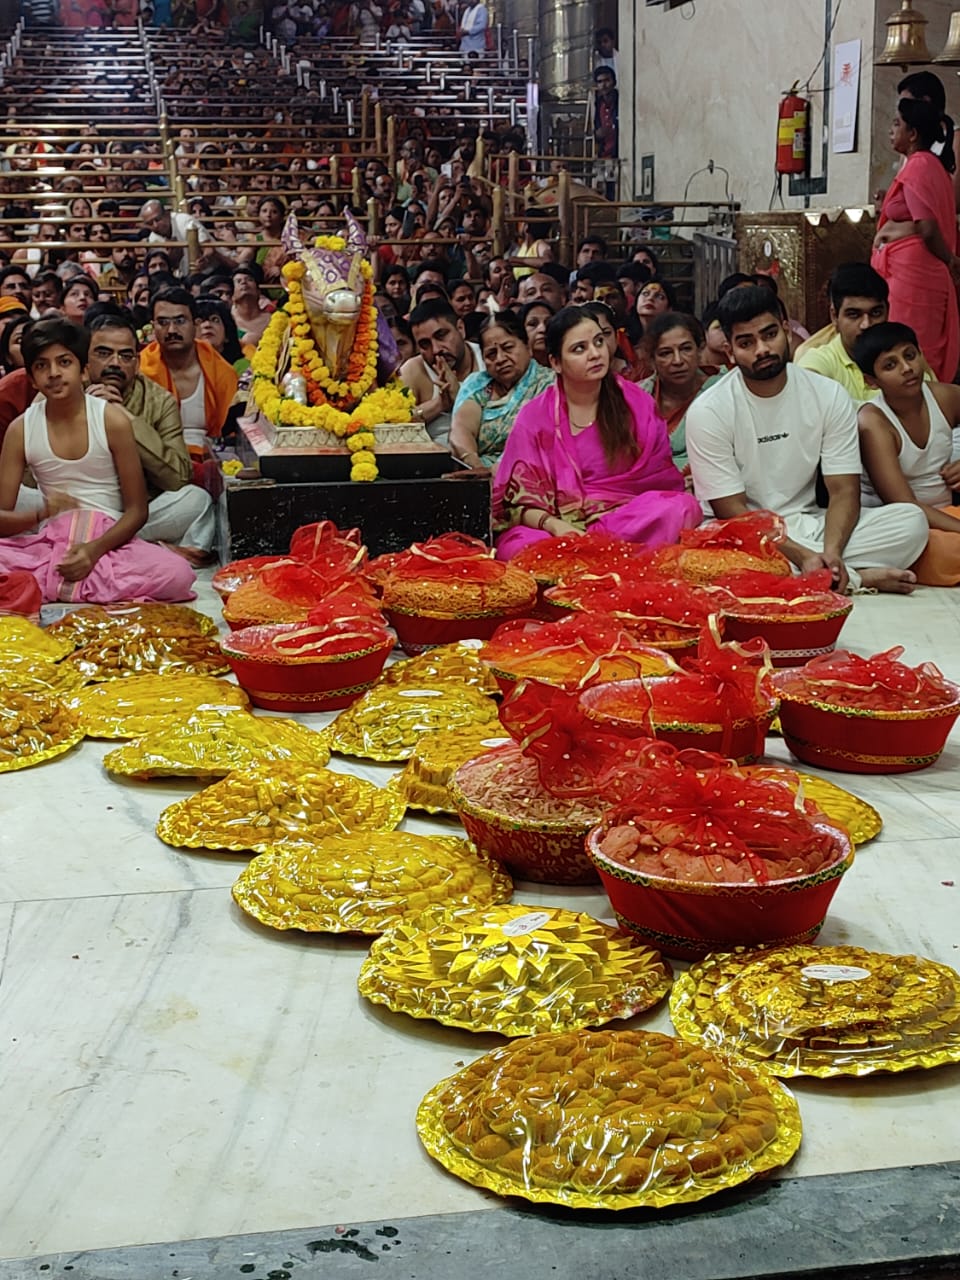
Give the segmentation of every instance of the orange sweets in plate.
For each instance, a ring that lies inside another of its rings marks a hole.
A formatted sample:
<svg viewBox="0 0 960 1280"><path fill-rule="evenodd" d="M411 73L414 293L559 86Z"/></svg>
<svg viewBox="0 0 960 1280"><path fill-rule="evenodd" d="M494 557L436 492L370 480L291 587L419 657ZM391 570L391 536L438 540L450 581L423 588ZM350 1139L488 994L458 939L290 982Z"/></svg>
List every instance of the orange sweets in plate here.
<svg viewBox="0 0 960 1280"><path fill-rule="evenodd" d="M154 673L161 675L172 673L215 676L228 672L230 668L216 639L195 630L181 629L158 633L149 628L131 626L122 631L110 632L91 641L64 660L90 681L107 681L136 674Z"/></svg>
<svg viewBox="0 0 960 1280"><path fill-rule="evenodd" d="M461 534L447 534L412 546L395 558L382 584L384 609L396 612L434 618L457 618L480 615L518 612L534 603L538 586L531 575L493 558L493 551L480 541Z"/></svg>
<svg viewBox="0 0 960 1280"><path fill-rule="evenodd" d="M802 1139L800 1113L794 1097L764 1070L654 1032L603 1030L535 1035L490 1052L430 1090L417 1111L418 1132L428 1152L449 1170L468 1181L501 1194L583 1208L661 1207L698 1200L788 1163Z"/></svg>
<svg viewBox="0 0 960 1280"><path fill-rule="evenodd" d="M591 614L573 614L553 624L524 619L503 623L480 651L480 659L503 681L531 678L569 688L629 679L643 675L663 675L677 670L675 664L663 653L642 644L632 636L616 618Z"/></svg>
<svg viewBox="0 0 960 1280"><path fill-rule="evenodd" d="M137 604L83 605L47 627L47 633L77 649L95 641L136 628L162 633L182 634L194 632L200 635L216 636L218 632L217 624L206 615L186 605L157 603Z"/></svg>
<svg viewBox="0 0 960 1280"><path fill-rule="evenodd" d="M63 753L82 739L83 733L77 715L54 696L42 693L30 693L5 689L0 694L0 772L12 771L40 763Z"/></svg>

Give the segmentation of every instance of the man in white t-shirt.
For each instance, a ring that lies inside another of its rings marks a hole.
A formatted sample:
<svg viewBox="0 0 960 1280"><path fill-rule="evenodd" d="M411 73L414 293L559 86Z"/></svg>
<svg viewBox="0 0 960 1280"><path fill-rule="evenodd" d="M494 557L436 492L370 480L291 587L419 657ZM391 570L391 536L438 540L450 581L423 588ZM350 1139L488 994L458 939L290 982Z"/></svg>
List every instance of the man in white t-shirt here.
<svg viewBox="0 0 960 1280"><path fill-rule="evenodd" d="M757 288L731 290L719 303L719 316L737 367L691 404L686 416L686 443L696 495L715 516L724 520L755 509L770 509L786 519L787 539L780 548L801 573L828 566L838 590L860 587L909 594L917 581L909 568L923 552L929 534L925 516L916 505L900 503L860 512L860 461L856 406L846 391L834 381L789 364L788 336L768 290ZM825 509L817 505L816 486L819 466L829 501Z"/></svg>

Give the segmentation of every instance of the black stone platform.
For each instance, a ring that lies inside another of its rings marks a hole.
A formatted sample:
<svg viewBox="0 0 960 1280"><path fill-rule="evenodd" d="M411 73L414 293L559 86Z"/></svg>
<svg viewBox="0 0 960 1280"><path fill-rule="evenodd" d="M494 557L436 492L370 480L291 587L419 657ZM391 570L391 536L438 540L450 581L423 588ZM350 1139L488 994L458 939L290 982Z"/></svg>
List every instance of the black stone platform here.
<svg viewBox="0 0 960 1280"><path fill-rule="evenodd" d="M219 508L221 553L224 561L257 555L287 552L292 533L302 525L328 518L344 529L358 527L371 556L401 550L413 542L454 530L490 541L490 482L461 474L455 479L433 478L397 480L380 479L370 483L345 482L277 484L266 480L231 482L222 495Z"/></svg>
<svg viewBox="0 0 960 1280"><path fill-rule="evenodd" d="M657 1212L587 1213L508 1201L488 1210L281 1231L0 1261L0 1280L348 1280L365 1277L384 1280L878 1280L895 1277L957 1279L960 1244L960 1165L953 1163L759 1182L690 1206Z"/></svg>

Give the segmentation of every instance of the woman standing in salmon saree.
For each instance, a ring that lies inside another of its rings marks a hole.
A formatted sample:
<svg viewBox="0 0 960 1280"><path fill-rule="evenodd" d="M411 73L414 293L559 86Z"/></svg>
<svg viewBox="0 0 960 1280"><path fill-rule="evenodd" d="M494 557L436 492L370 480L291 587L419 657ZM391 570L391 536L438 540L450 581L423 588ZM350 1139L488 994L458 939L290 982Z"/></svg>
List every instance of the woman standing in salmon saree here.
<svg viewBox="0 0 960 1280"><path fill-rule="evenodd" d="M546 338L550 360L557 383L526 404L517 416L495 476L493 502L498 557L507 560L527 546L546 538L596 530L652 547L677 541L681 530L697 526L703 517L699 503L684 488L683 478L673 462L667 431L649 395L611 372L609 352L599 325L576 307L566 307L549 322Z"/></svg>

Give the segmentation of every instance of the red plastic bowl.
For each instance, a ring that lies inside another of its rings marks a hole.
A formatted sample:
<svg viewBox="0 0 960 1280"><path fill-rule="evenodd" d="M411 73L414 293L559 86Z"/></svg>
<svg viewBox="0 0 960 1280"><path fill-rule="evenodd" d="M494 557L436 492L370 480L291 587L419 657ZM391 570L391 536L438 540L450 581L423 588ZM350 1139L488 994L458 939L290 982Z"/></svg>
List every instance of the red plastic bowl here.
<svg viewBox="0 0 960 1280"><path fill-rule="evenodd" d="M734 759L741 764L755 763L763 755L766 737L777 709L776 699L768 697L765 713L757 718L731 720L722 724L719 716L711 714L710 719L693 723L679 719L670 712L669 695L672 688L703 683L704 707L713 713L717 708L709 704L715 696L712 682L691 673L687 676L650 677L646 681L630 680L599 685L584 691L580 698L580 704L589 719L628 738L641 738L651 736L642 720L640 708L645 707L644 685L654 700L654 711L651 720L654 738L670 743L680 750L691 748L711 752ZM638 710L637 719L618 714L615 706L636 691Z"/></svg>
<svg viewBox="0 0 960 1280"><path fill-rule="evenodd" d="M597 873L586 851L585 838L593 823L571 823L561 820L537 820L522 818L477 803L468 797L471 760L458 769L448 787L459 818L471 841L480 849L507 867L514 876L524 880L556 884L596 884ZM493 750L504 753L519 750L511 743Z"/></svg>
<svg viewBox="0 0 960 1280"><path fill-rule="evenodd" d="M759 885L684 882L631 870L607 857L599 846L605 829L599 825L589 832L586 845L620 925L666 955L681 958L699 958L712 951L726 951L740 946L755 947L787 946L810 941L818 935L841 878L853 863L855 849L846 832L823 824L817 826L832 833L838 849L837 861L811 875Z"/></svg>
<svg viewBox="0 0 960 1280"><path fill-rule="evenodd" d="M273 636L303 630L303 623L287 623L265 626L255 626L233 632L221 641L221 647L239 683L256 706L273 711L310 712L338 710L348 706L377 681L394 644L394 637L384 630L382 640L352 652L327 656L265 656L260 652L266 640Z"/></svg>
<svg viewBox="0 0 960 1280"><path fill-rule="evenodd" d="M503 622L513 618L529 616L529 608L525 607L514 611L490 613L458 617L438 617L419 614L411 614L394 608L384 609L386 617L395 630L401 647L408 656L416 656L438 646L471 639L488 640Z"/></svg>
<svg viewBox="0 0 960 1280"><path fill-rule="evenodd" d="M780 719L784 740L793 755L805 763L836 771L866 774L893 774L920 770L934 764L941 754L951 729L960 714L960 687L951 685L954 695L952 702L933 708L895 712L865 711L854 708L833 706L821 701L803 701L793 696L778 676L772 676L771 686L780 698Z"/></svg>
<svg viewBox="0 0 960 1280"><path fill-rule="evenodd" d="M843 606L826 612L801 616L791 610L780 617L751 613L748 601L740 607L723 611L724 635L727 640L745 642L758 635L768 643L773 667L790 667L802 665L813 658L833 651L840 633L853 607L853 601L846 601Z"/></svg>

